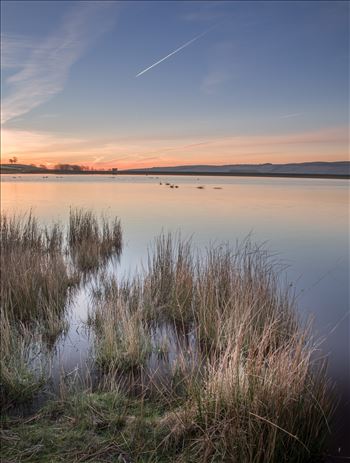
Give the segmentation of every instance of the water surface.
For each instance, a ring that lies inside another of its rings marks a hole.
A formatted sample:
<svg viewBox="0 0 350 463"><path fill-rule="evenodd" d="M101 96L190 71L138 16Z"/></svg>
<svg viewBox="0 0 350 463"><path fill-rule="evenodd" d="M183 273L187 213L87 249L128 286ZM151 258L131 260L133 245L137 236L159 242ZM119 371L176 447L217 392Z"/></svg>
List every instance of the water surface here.
<svg viewBox="0 0 350 463"><path fill-rule="evenodd" d="M147 247L156 235L163 231L180 231L183 237L192 237L193 243L203 248L210 242L236 242L251 233L254 241L266 242L266 246L288 265L288 277L294 283L302 316L314 316L314 332L323 337L323 353L329 357L331 377L336 381L341 402L339 414L343 429L339 439L343 454L350 451L344 438L350 414L349 341L349 182L345 180L270 178L151 176L89 176L69 175L58 178L54 175L44 179L41 175L3 175L1 185L1 208L13 212L25 212L31 208L36 216L47 223L57 220L67 221L70 207L82 207L120 216L125 244L117 271L119 275L131 274L147 255ZM88 351L89 339L82 322L86 320L88 300L84 289L78 292L71 309L73 314L68 336L60 346L58 354L66 369L72 370L84 362ZM175 184L179 188L169 188Z"/></svg>

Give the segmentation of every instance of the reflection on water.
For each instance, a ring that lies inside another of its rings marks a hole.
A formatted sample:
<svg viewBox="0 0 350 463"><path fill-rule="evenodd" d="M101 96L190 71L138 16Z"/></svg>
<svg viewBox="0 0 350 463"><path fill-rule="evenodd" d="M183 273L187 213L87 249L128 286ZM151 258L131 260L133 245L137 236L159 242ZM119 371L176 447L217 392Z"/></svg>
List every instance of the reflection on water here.
<svg viewBox="0 0 350 463"><path fill-rule="evenodd" d="M3 175L1 186L1 206L3 210L22 212L32 208L36 216L47 223L59 219L66 222L70 206L91 208L99 213L103 211L120 216L124 237L124 248L119 265L114 269L119 276L131 274L146 256L148 244L162 231L180 231L183 237L193 236L193 242L202 247L210 242L237 241L252 233L254 241L265 242L270 250L278 253L279 257L289 266L288 277L295 282L302 316L314 315L316 333L325 337L322 350L329 355L331 376L337 381L339 390L342 394L341 419L345 434L345 422L350 416L349 395L349 294L348 290L349 268L349 213L348 180L236 178L216 177L96 176L65 176L61 178L26 175L14 178L10 175ZM72 370L78 365L88 360L89 335L84 329L89 301L86 291L84 287L78 291L71 310L72 316L68 334L56 355L63 359L67 370Z"/></svg>

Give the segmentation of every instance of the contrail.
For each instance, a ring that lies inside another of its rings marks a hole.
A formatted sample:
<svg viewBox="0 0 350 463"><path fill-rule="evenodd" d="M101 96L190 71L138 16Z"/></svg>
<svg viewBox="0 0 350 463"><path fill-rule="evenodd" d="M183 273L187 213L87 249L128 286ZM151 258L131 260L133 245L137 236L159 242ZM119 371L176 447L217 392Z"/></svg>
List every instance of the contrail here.
<svg viewBox="0 0 350 463"><path fill-rule="evenodd" d="M150 66L140 72L135 76L138 77L142 75L159 64L167 59L177 53L208 33L208 32L218 25L216 24L209 29L202 33L198 35L181 46L156 62Z"/></svg>

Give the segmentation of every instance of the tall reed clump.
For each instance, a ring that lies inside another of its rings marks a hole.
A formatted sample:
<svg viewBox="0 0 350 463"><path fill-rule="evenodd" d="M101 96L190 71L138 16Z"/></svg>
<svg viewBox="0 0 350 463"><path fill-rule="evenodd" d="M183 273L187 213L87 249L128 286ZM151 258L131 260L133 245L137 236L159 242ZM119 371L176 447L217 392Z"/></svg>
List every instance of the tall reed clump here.
<svg viewBox="0 0 350 463"><path fill-rule="evenodd" d="M1 273L1 280L0 303L4 310L15 320L26 322L38 319L52 318L53 313L57 318L61 315L66 303L68 289L75 283L76 277L70 274L62 252L63 238L63 233L59 223L50 227L41 227L34 216L30 213L24 216L10 216L3 214L1 218L1 255L0 259Z"/></svg>
<svg viewBox="0 0 350 463"><path fill-rule="evenodd" d="M117 217L113 221L109 221L106 217L102 216L100 222L92 211L80 209L71 209L69 218L68 239L68 243L74 262L80 270L86 271L91 270L96 268L113 254L119 255L122 247L122 234L120 222Z"/></svg>
<svg viewBox="0 0 350 463"><path fill-rule="evenodd" d="M192 303L194 283L194 267L190 242L182 240L180 236L173 237L171 234L166 235L162 234L155 241L153 249L149 252L148 259L148 266L144 282L145 292L144 290L145 305L147 309L149 317L160 321L169 320L177 322L186 323L190 321L192 317Z"/></svg>
<svg viewBox="0 0 350 463"><path fill-rule="evenodd" d="M1 327L1 366L0 376L1 402L7 404L23 401L32 397L43 383L43 377L34 371L32 359L34 351L42 341L51 346L66 326L64 315L69 289L76 281L76 277L70 274L63 253L63 232L59 223L49 227L40 226L35 217L30 213L21 216L1 214L1 242L0 269L1 273L0 292Z"/></svg>
<svg viewBox="0 0 350 463"><path fill-rule="evenodd" d="M90 322L94 328L96 337L95 348L95 356L97 365L105 372L126 371L144 365L151 349L149 333L143 314L142 300L140 297L140 289L136 282L131 285L127 283L119 287L113 282L106 280L103 295L100 296L100 301L95 301L95 309L90 316Z"/></svg>
<svg viewBox="0 0 350 463"><path fill-rule="evenodd" d="M192 356L179 349L175 359L173 346L174 381L168 381L171 401L163 394L165 389L157 387L163 403L168 401L169 411L159 421L159 428L167 430L167 437L163 443L167 443L170 452L175 452L179 461L228 462L252 463L263 462L302 462L320 459L325 448L333 407L324 363L316 360L318 347L312 339L308 328L300 322L296 314L295 300L289 290L285 290L279 278L280 268L264 249L255 246L248 240L235 250L225 246L210 246L204 254L195 254L189 242L163 235L157 239L154 251L150 253L148 268L125 286L110 283L101 290L101 304L95 321L96 329L97 361L122 368L135 363L129 359L142 358L147 371L148 357L143 355L145 321L169 324L172 320L174 333L185 330L195 338Z"/></svg>
<svg viewBox="0 0 350 463"><path fill-rule="evenodd" d="M189 461L227 461L248 463L263 462L300 462L320 458L329 432L329 421L333 408L324 362L314 360L317 347L311 338L309 330L300 323L296 314L294 300L290 293L281 289L277 267L264 250L253 246L248 240L238 249L232 250L225 246L210 247L205 255L197 258L193 278L193 291L191 297L192 328L196 333L199 352L202 356L200 371L196 369L182 381L185 386L183 406L163 418L161 425L169 428L168 439L182 449Z"/></svg>

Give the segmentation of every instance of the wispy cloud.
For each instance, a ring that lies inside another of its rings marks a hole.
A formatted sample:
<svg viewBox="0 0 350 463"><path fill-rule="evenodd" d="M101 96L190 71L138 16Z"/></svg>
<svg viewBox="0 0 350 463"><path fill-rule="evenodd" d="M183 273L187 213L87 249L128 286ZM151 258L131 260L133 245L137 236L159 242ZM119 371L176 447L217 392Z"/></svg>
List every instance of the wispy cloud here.
<svg viewBox="0 0 350 463"><path fill-rule="evenodd" d="M40 43L34 40L30 40L26 37L21 35L13 35L1 34L1 65L2 69L9 69L22 68L27 59L29 54L33 53L34 50L41 48Z"/></svg>
<svg viewBox="0 0 350 463"><path fill-rule="evenodd" d="M138 77L142 75L158 65L172 56L179 52L193 43L205 35L209 32L215 27L218 25L216 24L202 33L193 38L182 45L181 46L162 58L143 70L136 75L136 77Z"/></svg>
<svg viewBox="0 0 350 463"><path fill-rule="evenodd" d="M214 44L209 51L209 68L206 74L202 79L200 86L200 90L204 93L210 95L216 93L220 88L224 84L231 80L234 76L235 50L235 44L230 41L222 41Z"/></svg>
<svg viewBox="0 0 350 463"><path fill-rule="evenodd" d="M210 72L204 77L204 78L201 84L201 89L204 93L211 94L215 93L216 89L220 86L226 82L230 80L231 76L228 72L221 70L215 70Z"/></svg>
<svg viewBox="0 0 350 463"><path fill-rule="evenodd" d="M57 30L40 42L19 36L8 36L2 37L2 65L8 69L18 69L15 73L8 77L4 83L5 94L2 105L1 123L6 122L28 112L47 101L63 89L72 65L80 58L90 43L114 24L115 14L115 2L77 2L59 26Z"/></svg>

